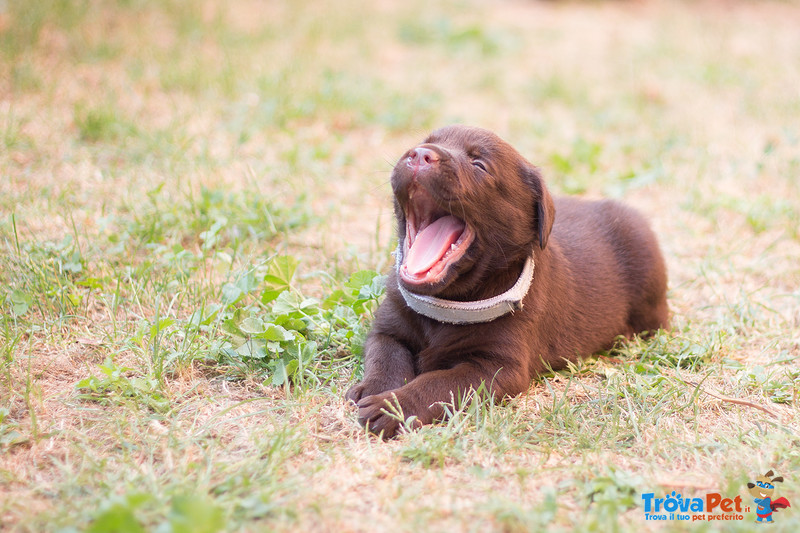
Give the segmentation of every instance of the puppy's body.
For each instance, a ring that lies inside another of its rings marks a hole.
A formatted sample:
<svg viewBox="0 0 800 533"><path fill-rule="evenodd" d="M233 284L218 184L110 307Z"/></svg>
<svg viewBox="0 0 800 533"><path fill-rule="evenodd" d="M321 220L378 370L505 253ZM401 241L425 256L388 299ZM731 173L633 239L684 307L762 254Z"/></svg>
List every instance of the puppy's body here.
<svg viewBox="0 0 800 533"><path fill-rule="evenodd" d="M401 246L399 268L388 277L386 298L379 308L365 347L365 380L348 391L347 397L358 404L360 421L387 438L397 432L400 422L382 411L395 397L405 417L416 416L419 423L430 423L444 414L440 402L449 402L484 382L495 397L514 396L527 389L532 377L613 345L616 338L667 327L666 271L655 237L642 216L617 202L561 198L553 201L537 170L508 145L486 130L454 126L435 131L423 144L407 153L398 163L392 177ZM455 325L424 316L410 309L397 285L410 292L461 301L482 300L503 293L517 281L530 254L536 263L532 281L520 309L488 322Z"/></svg>

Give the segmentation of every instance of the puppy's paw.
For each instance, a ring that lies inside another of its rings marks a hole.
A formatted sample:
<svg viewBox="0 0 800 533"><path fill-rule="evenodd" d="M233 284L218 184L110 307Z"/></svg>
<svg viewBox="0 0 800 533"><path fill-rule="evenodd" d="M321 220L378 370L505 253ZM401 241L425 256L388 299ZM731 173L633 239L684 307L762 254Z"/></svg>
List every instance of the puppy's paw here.
<svg viewBox="0 0 800 533"><path fill-rule="evenodd" d="M415 414L407 411L393 390L385 393L363 397L357 404L359 410L358 414L359 422L375 434L380 435L385 439L390 439L405 429L418 429L422 424Z"/></svg>
<svg viewBox="0 0 800 533"><path fill-rule="evenodd" d="M345 398L353 403L358 404L361 399L370 396L381 394L398 388L406 384L410 380L396 378L394 379L367 379L350 388L346 393Z"/></svg>
<svg viewBox="0 0 800 533"><path fill-rule="evenodd" d="M346 392L345 396L346 400L358 405L358 403L364 395L365 386L363 382L361 382L353 386Z"/></svg>
<svg viewBox="0 0 800 533"><path fill-rule="evenodd" d="M389 386L378 382L365 380L351 387L346 393L345 398L353 403L357 404L364 398L386 392Z"/></svg>

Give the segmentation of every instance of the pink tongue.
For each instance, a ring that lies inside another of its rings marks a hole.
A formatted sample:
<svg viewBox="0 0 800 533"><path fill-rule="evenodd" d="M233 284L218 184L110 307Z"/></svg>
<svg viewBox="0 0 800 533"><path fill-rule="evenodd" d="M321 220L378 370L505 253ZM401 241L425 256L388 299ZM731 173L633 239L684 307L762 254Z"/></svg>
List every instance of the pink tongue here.
<svg viewBox="0 0 800 533"><path fill-rule="evenodd" d="M407 255L406 264L409 273L416 275L426 272L443 257L450 247L458 239L465 227L465 223L453 216L446 216L438 219L422 230L417 236Z"/></svg>

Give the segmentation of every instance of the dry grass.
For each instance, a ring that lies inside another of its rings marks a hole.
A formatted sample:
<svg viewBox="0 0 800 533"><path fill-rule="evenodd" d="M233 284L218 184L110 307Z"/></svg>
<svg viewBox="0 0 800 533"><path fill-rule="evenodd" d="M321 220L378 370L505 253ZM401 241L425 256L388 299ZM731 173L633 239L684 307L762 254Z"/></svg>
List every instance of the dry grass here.
<svg viewBox="0 0 800 533"><path fill-rule="evenodd" d="M103 0L31 2L10 0L0 7L0 530L205 530L421 531L639 530L657 527L645 521L640 493L747 496L745 483L771 467L786 478L777 495L800 501L798 397L800 336L800 6L795 2L469 2L269 2L170 1L157 3ZM494 129L542 168L555 192L618 197L648 213L660 237L669 267L673 331L535 382L528 393L503 405L477 404L444 423L384 444L364 434L342 397L359 357L312 385L277 387L258 368L236 368L218 358L220 331L193 336L186 326L192 313L220 300L225 286L279 252L301 260L297 283L304 294L323 298L358 269L389 267L392 226L388 179L395 158L434 126L459 121ZM75 386L110 361L120 370L113 389L86 399ZM666 524L666 529L749 529L755 517L750 512L741 524ZM776 529L796 531L800 521L792 508L776 514ZM151 332L160 317L176 321L164 338ZM202 234L225 217L218 244Z"/></svg>

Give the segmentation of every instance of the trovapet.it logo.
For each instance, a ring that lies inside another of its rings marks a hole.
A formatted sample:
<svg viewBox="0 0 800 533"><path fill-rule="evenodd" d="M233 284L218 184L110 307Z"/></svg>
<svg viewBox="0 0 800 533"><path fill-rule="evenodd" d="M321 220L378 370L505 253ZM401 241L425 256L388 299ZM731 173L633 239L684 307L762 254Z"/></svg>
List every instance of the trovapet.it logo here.
<svg viewBox="0 0 800 533"><path fill-rule="evenodd" d="M644 506L645 519L649 521L744 521L746 513L756 512L756 522L773 522L773 513L792 506L786 498L775 498L776 483L781 483L785 480L771 470L762 476L756 477L754 481L747 483L748 491L756 506L745 505L741 496L725 497L718 493L709 493L702 497L685 497L675 491L658 498L654 492L641 494Z"/></svg>
<svg viewBox="0 0 800 533"><path fill-rule="evenodd" d="M673 492L662 498L656 497L654 493L646 493L642 495L646 520L656 520L665 521L669 520L690 521L711 521L744 520L744 512L749 512L749 506L743 506L741 495L734 498L727 498L718 493L708 493L703 497L685 498L679 493Z"/></svg>

